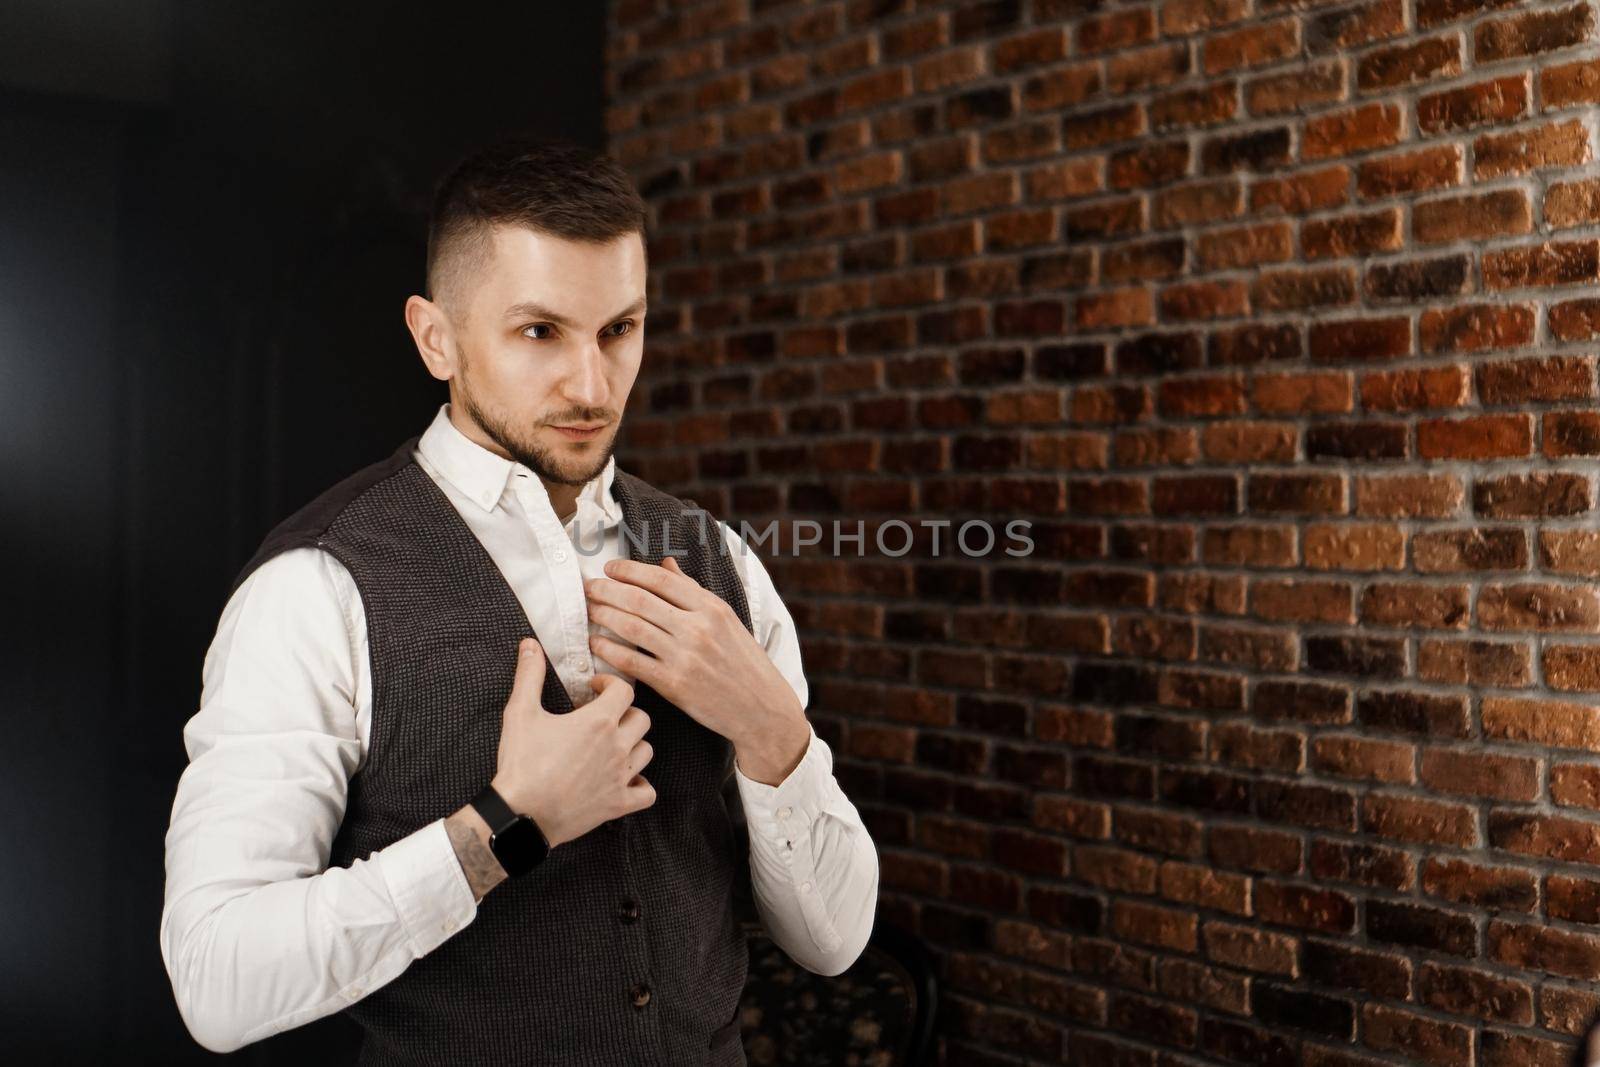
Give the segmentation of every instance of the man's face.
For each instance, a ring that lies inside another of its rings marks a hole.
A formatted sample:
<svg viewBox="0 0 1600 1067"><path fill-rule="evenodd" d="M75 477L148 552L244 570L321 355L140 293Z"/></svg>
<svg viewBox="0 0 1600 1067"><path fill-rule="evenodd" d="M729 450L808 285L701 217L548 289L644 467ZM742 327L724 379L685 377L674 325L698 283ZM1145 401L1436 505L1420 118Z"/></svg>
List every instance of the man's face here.
<svg viewBox="0 0 1600 1067"><path fill-rule="evenodd" d="M630 234L606 244L575 242L516 226L495 226L492 231L492 254L464 272L450 309L457 367L450 383L452 406L462 408L488 439L549 483L580 486L601 473L613 450L624 406L642 360L646 263L641 235ZM590 433L569 432L561 427L597 427Z"/></svg>

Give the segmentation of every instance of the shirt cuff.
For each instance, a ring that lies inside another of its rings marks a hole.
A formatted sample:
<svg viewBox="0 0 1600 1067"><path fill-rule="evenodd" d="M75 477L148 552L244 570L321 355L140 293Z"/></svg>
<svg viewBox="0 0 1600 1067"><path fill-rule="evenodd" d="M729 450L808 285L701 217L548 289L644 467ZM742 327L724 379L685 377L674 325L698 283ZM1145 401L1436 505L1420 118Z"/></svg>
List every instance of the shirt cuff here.
<svg viewBox="0 0 1600 1067"><path fill-rule="evenodd" d="M476 916L477 904L448 835L445 820L441 817L375 854L404 930L418 959L431 952L471 922Z"/></svg>
<svg viewBox="0 0 1600 1067"><path fill-rule="evenodd" d="M783 839L805 831L826 806L828 785L833 782L831 752L812 727L806 751L797 765L784 780L775 786L760 782L746 776L735 761L735 774L748 824L757 827L767 839Z"/></svg>

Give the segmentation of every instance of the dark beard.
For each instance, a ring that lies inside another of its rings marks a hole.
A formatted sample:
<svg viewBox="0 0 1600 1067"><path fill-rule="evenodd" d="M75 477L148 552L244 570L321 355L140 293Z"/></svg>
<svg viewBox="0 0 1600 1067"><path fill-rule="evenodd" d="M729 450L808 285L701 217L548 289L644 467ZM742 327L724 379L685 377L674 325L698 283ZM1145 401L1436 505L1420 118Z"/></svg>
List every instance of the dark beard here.
<svg viewBox="0 0 1600 1067"><path fill-rule="evenodd" d="M577 475L571 475L560 470L551 451L537 445L518 441L504 422L490 416L475 403L467 386L465 363L458 348L458 365L461 371L460 396L462 406L480 428L514 460L520 463L546 482L576 487L585 485L603 471L613 452L616 440L615 432L590 469ZM570 421L590 421L604 415L584 413L572 416Z"/></svg>

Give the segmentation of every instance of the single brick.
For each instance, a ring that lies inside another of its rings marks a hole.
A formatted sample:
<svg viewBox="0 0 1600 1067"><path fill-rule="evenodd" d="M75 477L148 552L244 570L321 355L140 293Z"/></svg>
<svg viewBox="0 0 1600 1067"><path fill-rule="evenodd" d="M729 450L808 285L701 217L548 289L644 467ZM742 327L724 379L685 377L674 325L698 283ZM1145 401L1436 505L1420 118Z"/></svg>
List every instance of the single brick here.
<svg viewBox="0 0 1600 1067"><path fill-rule="evenodd" d="M1418 193L1458 186L1463 181L1463 153L1460 145L1446 144L1361 161L1357 173L1357 190L1364 200L1378 199L1401 194Z"/></svg>
<svg viewBox="0 0 1600 1067"><path fill-rule="evenodd" d="M1600 60L1589 59L1555 66L1544 67L1540 72L1540 90L1545 110L1587 104L1600 103Z"/></svg>
<svg viewBox="0 0 1600 1067"><path fill-rule="evenodd" d="M1467 403L1470 389L1470 380L1466 365L1454 365L1368 374L1362 377L1360 392L1363 406L1370 410L1405 411L1458 407Z"/></svg>
<svg viewBox="0 0 1600 1067"><path fill-rule="evenodd" d="M1477 608L1479 626L1487 630L1523 630L1600 633L1600 594L1590 585L1567 586L1550 583L1496 584L1487 584L1480 590Z"/></svg>
<svg viewBox="0 0 1600 1067"><path fill-rule="evenodd" d="M1429 459L1483 460L1526 456L1532 453L1533 420L1531 415L1522 414L1476 416L1456 419L1431 419L1420 422L1417 427L1417 448L1419 456Z"/></svg>
<svg viewBox="0 0 1600 1067"><path fill-rule="evenodd" d="M1361 693L1358 703L1358 721L1372 729L1425 737L1466 738L1470 730L1467 698L1460 695L1435 694L1400 690L1373 690Z"/></svg>
<svg viewBox="0 0 1600 1067"><path fill-rule="evenodd" d="M1538 879L1532 871L1512 867L1483 865L1454 857L1430 856L1422 867L1422 886L1426 893L1452 902L1499 911L1531 912L1538 904Z"/></svg>
<svg viewBox="0 0 1600 1067"><path fill-rule="evenodd" d="M1489 923L1486 937L1487 957L1497 962L1531 971L1541 975L1548 973L1586 981L1600 979L1600 936L1564 930L1549 926L1498 921Z"/></svg>
<svg viewBox="0 0 1600 1067"><path fill-rule="evenodd" d="M1454 36L1428 38L1374 50L1363 57L1357 68L1357 86L1364 91L1396 87L1455 76L1461 72L1460 41Z"/></svg>
<svg viewBox="0 0 1600 1067"><path fill-rule="evenodd" d="M1337 165L1316 171L1304 172L1281 178L1268 178L1256 181L1250 192L1250 206L1252 213L1269 214L1276 211L1296 215L1339 207L1348 201L1349 169L1344 165Z"/></svg>
<svg viewBox="0 0 1600 1067"><path fill-rule="evenodd" d="M1307 977L1317 984L1340 989L1367 993L1377 997L1405 999L1409 990L1412 972L1412 962L1396 953L1378 952L1308 937L1302 945L1302 967Z"/></svg>
<svg viewBox="0 0 1600 1067"><path fill-rule="evenodd" d="M1376 844L1335 842L1320 838L1313 846L1310 868L1312 875L1320 880L1331 880L1400 892L1409 891L1416 883L1414 860L1402 849Z"/></svg>
<svg viewBox="0 0 1600 1067"><path fill-rule="evenodd" d="M1592 411L1564 412L1552 412L1544 416L1544 453L1550 457L1592 456L1600 453L1600 414Z"/></svg>
<svg viewBox="0 0 1600 1067"><path fill-rule="evenodd" d="M1345 60L1339 58L1318 62L1296 70L1251 79L1245 86L1245 102L1250 114L1258 116L1274 116L1302 111L1318 105L1340 101L1346 98L1345 83Z"/></svg>
<svg viewBox="0 0 1600 1067"><path fill-rule="evenodd" d="M1492 687L1517 687L1529 685L1532 679L1532 660L1530 646L1525 642L1428 639L1418 643L1417 673L1419 678L1440 683Z"/></svg>
<svg viewBox="0 0 1600 1067"><path fill-rule="evenodd" d="M1486 404L1517 404L1590 399L1595 396L1595 358L1591 356L1554 356L1478 364L1477 381L1480 399Z"/></svg>
<svg viewBox="0 0 1600 1067"><path fill-rule="evenodd" d="M1563 9L1529 13L1479 24L1474 31L1474 58L1477 63L1488 63L1500 60L1532 55L1580 44L1590 39L1594 26L1594 12L1587 3L1580 3Z"/></svg>
<svg viewBox="0 0 1600 1067"><path fill-rule="evenodd" d="M1575 181L1551 184L1544 197L1544 211L1546 222L1552 227L1558 229L1587 225L1600 220L1600 179L1584 179Z"/></svg>
<svg viewBox="0 0 1600 1067"><path fill-rule="evenodd" d="M1404 518L1446 518L1459 514L1465 495L1464 488L1458 476L1448 474L1405 474L1401 475L1359 475L1356 481L1356 514L1365 517Z"/></svg>
<svg viewBox="0 0 1600 1067"><path fill-rule="evenodd" d="M1474 178L1482 180L1541 169L1576 166L1586 162L1592 157L1587 129L1580 121L1572 120L1567 122L1542 126L1533 129L1480 135L1474 143Z"/></svg>
<svg viewBox="0 0 1600 1067"><path fill-rule="evenodd" d="M1362 1032L1366 1045L1379 1051L1397 1053L1402 1057L1402 1062L1431 1064L1440 1067L1469 1067L1472 1061L1474 1031L1471 1026L1440 1021L1414 1012L1381 1004L1367 1003L1362 1007Z"/></svg>
<svg viewBox="0 0 1600 1067"><path fill-rule="evenodd" d="M1427 905L1371 900L1367 906L1367 933L1375 940L1466 957L1474 955L1477 931L1469 915Z"/></svg>
<svg viewBox="0 0 1600 1067"><path fill-rule="evenodd" d="M1540 563L1545 568L1554 572L1600 578L1600 532L1589 530L1544 530L1539 533Z"/></svg>
<svg viewBox="0 0 1600 1067"><path fill-rule="evenodd" d="M1520 570L1527 568L1529 556L1526 536L1522 530L1477 527L1464 529L1432 530L1415 534L1412 541L1413 562L1417 570L1426 573L1446 573L1493 570Z"/></svg>
<svg viewBox="0 0 1600 1067"><path fill-rule="evenodd" d="M1399 249L1403 243L1399 208L1391 208L1373 213L1307 221L1302 225L1302 248L1306 259L1329 258L1343 258Z"/></svg>
<svg viewBox="0 0 1600 1067"><path fill-rule="evenodd" d="M1556 690L1592 692L1600 691L1600 646L1574 645L1547 645L1543 650L1541 662L1548 684Z"/></svg>
<svg viewBox="0 0 1600 1067"><path fill-rule="evenodd" d="M1421 243L1439 243L1524 234L1532 230L1531 208L1525 191L1507 189L1482 194L1418 203L1413 208L1413 236Z"/></svg>
<svg viewBox="0 0 1600 1067"><path fill-rule="evenodd" d="M1529 112L1529 75L1524 72L1422 96L1416 101L1418 127L1425 135L1467 129L1484 125L1501 125L1523 116Z"/></svg>
<svg viewBox="0 0 1600 1067"><path fill-rule="evenodd" d="M1473 508L1478 515L1494 518L1514 518L1577 515L1588 511L1593 507L1592 485L1585 475L1572 472L1553 472L1521 475L1509 475L1477 481L1473 490Z"/></svg>
<svg viewBox="0 0 1600 1067"><path fill-rule="evenodd" d="M1590 764L1562 763L1550 767L1550 799L1558 805L1583 807L1593 810L1600 809L1600 768Z"/></svg>
<svg viewBox="0 0 1600 1067"><path fill-rule="evenodd" d="M1363 831L1408 842L1441 844L1465 848L1477 845L1478 837L1475 813L1470 806L1404 796L1392 796L1374 793L1363 796L1361 808ZM1371 914L1369 910L1369 930L1371 930Z"/></svg>
<svg viewBox="0 0 1600 1067"><path fill-rule="evenodd" d="M1359 598L1362 622L1383 626L1410 627L1434 629L1466 629L1470 615L1470 600L1467 586L1409 582L1374 582L1366 587Z"/></svg>
<svg viewBox="0 0 1600 1067"><path fill-rule="evenodd" d="M1467 796L1479 796L1511 801L1532 802L1539 793L1541 762L1534 758L1433 747L1422 753L1421 776L1423 784L1436 791Z"/></svg>
<svg viewBox="0 0 1600 1067"><path fill-rule="evenodd" d="M1392 146L1401 138L1402 112L1398 105L1384 103L1374 103L1342 112L1307 120L1302 128L1301 157L1306 161L1350 155L1376 148Z"/></svg>
<svg viewBox="0 0 1600 1067"><path fill-rule="evenodd" d="M1294 56L1300 49L1300 24L1297 18L1289 17L1270 22L1254 24L1243 28L1211 36L1205 40L1202 50L1203 69L1209 76L1247 67L1259 66Z"/></svg>
<svg viewBox="0 0 1600 1067"><path fill-rule="evenodd" d="M1293 977L1298 975L1298 939L1290 935L1219 921L1206 921L1203 930L1206 957L1221 963L1246 970Z"/></svg>
<svg viewBox="0 0 1600 1067"><path fill-rule="evenodd" d="M1415 779L1413 767L1415 746L1403 742L1385 741L1357 736L1328 735L1317 738L1312 749L1312 764L1320 772L1342 777L1392 783L1412 783Z"/></svg>
<svg viewBox="0 0 1600 1067"><path fill-rule="evenodd" d="M1481 714L1485 737L1538 745L1600 752L1600 709L1590 704L1547 699L1491 696L1484 696Z"/></svg>
<svg viewBox="0 0 1600 1067"><path fill-rule="evenodd" d="M1510 811L1494 810L1489 815L1489 841L1493 847L1564 862L1592 865L1600 861L1600 824L1562 816L1530 815Z"/></svg>
<svg viewBox="0 0 1600 1067"><path fill-rule="evenodd" d="M1367 296L1374 301L1400 301L1411 303L1434 297L1450 296L1469 291L1472 285L1470 257L1457 254L1424 260L1412 260L1394 264L1384 263L1368 266L1363 285Z"/></svg>
<svg viewBox="0 0 1600 1067"><path fill-rule="evenodd" d="M1564 242L1547 242L1540 245L1484 252L1482 256L1482 272L1485 286L1491 289L1503 289L1533 286L1555 286L1600 281L1600 240L1589 239Z"/></svg>
<svg viewBox="0 0 1600 1067"><path fill-rule="evenodd" d="M1266 880L1256 884L1256 914L1261 921L1269 924L1330 932L1351 932L1355 923L1355 901L1347 894L1339 891Z"/></svg>
<svg viewBox="0 0 1600 1067"><path fill-rule="evenodd" d="M1252 402L1259 411L1271 414L1343 413L1352 410L1353 376L1346 372L1318 372L1312 373L1257 374L1252 383Z"/></svg>
<svg viewBox="0 0 1600 1067"><path fill-rule="evenodd" d="M1310 352L1313 360L1319 362L1341 362L1353 360L1388 360L1412 354L1410 319L1403 316L1325 321L1312 322L1309 335Z"/></svg>

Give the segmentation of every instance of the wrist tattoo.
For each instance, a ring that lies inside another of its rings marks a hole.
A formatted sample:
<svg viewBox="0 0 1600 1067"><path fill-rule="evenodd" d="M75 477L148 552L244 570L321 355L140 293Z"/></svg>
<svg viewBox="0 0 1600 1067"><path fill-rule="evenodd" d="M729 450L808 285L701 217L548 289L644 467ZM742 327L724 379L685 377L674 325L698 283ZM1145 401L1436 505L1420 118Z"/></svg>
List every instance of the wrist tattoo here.
<svg viewBox="0 0 1600 1067"><path fill-rule="evenodd" d="M490 889L508 877L504 869L473 827L467 822L460 812L446 819L447 832L457 857L476 901L480 902Z"/></svg>

